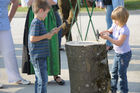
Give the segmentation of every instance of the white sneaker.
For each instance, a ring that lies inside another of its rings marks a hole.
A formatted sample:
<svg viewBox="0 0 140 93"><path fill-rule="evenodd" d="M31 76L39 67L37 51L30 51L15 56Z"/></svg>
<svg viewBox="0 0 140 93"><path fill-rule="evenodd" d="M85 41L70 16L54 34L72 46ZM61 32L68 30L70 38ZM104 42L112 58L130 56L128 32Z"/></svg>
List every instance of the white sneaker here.
<svg viewBox="0 0 140 93"><path fill-rule="evenodd" d="M27 80L23 79L19 81L18 80L17 84L29 85L31 82Z"/></svg>
<svg viewBox="0 0 140 93"><path fill-rule="evenodd" d="M3 84L0 83L0 88L3 88Z"/></svg>

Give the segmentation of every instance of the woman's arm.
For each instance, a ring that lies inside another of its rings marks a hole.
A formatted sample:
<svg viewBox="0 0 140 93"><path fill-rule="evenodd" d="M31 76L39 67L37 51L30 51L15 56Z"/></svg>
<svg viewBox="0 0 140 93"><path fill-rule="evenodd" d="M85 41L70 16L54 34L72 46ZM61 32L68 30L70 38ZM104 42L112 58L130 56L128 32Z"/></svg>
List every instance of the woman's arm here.
<svg viewBox="0 0 140 93"><path fill-rule="evenodd" d="M15 14L18 7L19 2L17 1L19 0L11 0L11 3L9 12L8 17L9 15L9 20L11 23L11 21Z"/></svg>

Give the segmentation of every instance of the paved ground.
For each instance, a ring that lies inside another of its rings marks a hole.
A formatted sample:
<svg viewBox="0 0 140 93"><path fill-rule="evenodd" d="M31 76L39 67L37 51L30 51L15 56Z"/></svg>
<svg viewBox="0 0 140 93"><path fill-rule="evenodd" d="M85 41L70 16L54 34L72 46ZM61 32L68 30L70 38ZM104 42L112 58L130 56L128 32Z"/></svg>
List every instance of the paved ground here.
<svg viewBox="0 0 140 93"><path fill-rule="evenodd" d="M131 33L130 39L130 43L133 54L132 60L129 66L128 70L128 74L129 88L130 92L128 93L140 93L140 56L139 58L140 52L140 30L139 32L140 26L140 12L139 10L137 11L130 11L130 17L128 21L128 25L130 29ZM32 75L29 76L25 74L21 74L23 78L30 80L33 83L30 85L23 85L9 84L7 81L7 76L4 67L2 56L0 54L0 82L4 84L4 89L0 89L0 93L34 93L34 76ZM11 24L13 37L15 45L16 54L18 61L19 68L20 72L21 72L22 48L23 34L24 25L25 19L25 14L19 13L18 12L16 16L13 20ZM67 83L63 86L60 86L58 85L54 82L52 77L49 77L48 89L48 93L70 93L70 86L68 68L66 55L64 50L61 52L62 64L62 75L61 75L66 82ZM103 12L100 13L95 13L93 17L92 18L95 29L99 29L99 31L106 30L105 13ZM83 38L85 36L85 32L87 28L88 20L89 20L87 14L84 13L80 15L80 16L78 19L79 24L79 28L81 29ZM78 34L76 33L78 32L76 26L74 26L72 30L72 33L75 41L80 40L80 38ZM90 28L87 40L91 41L95 41L95 38L92 29L91 25ZM108 53L109 67L111 67L113 60L113 51L112 51ZM65 38L63 38L62 42L63 48L65 43ZM104 42L102 39L100 42Z"/></svg>

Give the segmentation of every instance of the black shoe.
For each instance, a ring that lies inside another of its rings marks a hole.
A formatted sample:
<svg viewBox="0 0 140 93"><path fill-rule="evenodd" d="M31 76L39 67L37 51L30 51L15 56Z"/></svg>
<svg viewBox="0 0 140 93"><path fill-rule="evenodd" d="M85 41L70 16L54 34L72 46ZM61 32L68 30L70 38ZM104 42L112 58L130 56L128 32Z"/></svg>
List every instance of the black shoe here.
<svg viewBox="0 0 140 93"><path fill-rule="evenodd" d="M62 78L61 77L57 76L53 79L55 80L57 84L62 85L66 84L64 83L66 82L62 79L60 80L62 81L57 81L58 78Z"/></svg>
<svg viewBox="0 0 140 93"><path fill-rule="evenodd" d="M62 48L59 48L60 51L64 51L66 49Z"/></svg>
<svg viewBox="0 0 140 93"><path fill-rule="evenodd" d="M109 46L111 47L107 50L113 50L113 46Z"/></svg>

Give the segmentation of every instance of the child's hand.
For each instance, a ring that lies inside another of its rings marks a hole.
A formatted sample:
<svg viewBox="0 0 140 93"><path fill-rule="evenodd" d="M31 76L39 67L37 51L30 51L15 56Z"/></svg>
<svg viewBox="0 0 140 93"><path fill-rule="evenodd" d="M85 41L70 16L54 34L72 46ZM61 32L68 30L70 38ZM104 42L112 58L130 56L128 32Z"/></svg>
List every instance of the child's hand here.
<svg viewBox="0 0 140 93"><path fill-rule="evenodd" d="M105 33L101 33L103 34L100 34L100 37L104 39L107 39L108 41L109 35Z"/></svg>
<svg viewBox="0 0 140 93"><path fill-rule="evenodd" d="M100 32L100 37L104 39L108 39L109 35L110 35L109 31L105 30L107 31L104 31Z"/></svg>
<svg viewBox="0 0 140 93"><path fill-rule="evenodd" d="M107 31L104 31L100 32L100 35L106 35L104 34L109 35L110 35L109 31L105 30Z"/></svg>
<svg viewBox="0 0 140 93"><path fill-rule="evenodd" d="M58 33L60 29L56 27L57 28L54 28L51 32L51 33L56 34Z"/></svg>
<svg viewBox="0 0 140 93"><path fill-rule="evenodd" d="M54 34L50 32L46 34L46 38L49 39L51 39Z"/></svg>
<svg viewBox="0 0 140 93"><path fill-rule="evenodd" d="M49 32L47 36L48 39L51 39L54 34L58 33L60 29L56 28L55 28Z"/></svg>

